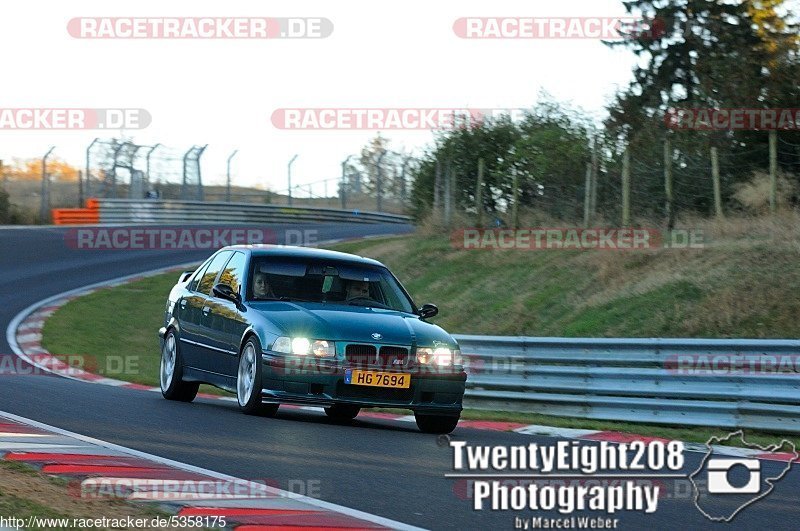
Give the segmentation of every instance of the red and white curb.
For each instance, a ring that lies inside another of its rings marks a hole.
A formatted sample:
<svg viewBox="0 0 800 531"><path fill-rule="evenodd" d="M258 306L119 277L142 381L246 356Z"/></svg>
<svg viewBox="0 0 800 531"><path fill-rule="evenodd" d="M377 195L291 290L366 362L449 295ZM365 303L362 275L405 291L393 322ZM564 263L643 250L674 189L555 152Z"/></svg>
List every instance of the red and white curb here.
<svg viewBox="0 0 800 531"><path fill-rule="evenodd" d="M173 515L184 517L224 517L225 526L210 526L245 531L284 529L383 529L416 530L420 529L396 521L275 488L261 482L241 479L149 454L71 432L8 413L0 411L0 459L29 464L47 474L72 479L67 491L69 495L87 498L107 498L110 493L136 503L153 504Z"/></svg>
<svg viewBox="0 0 800 531"><path fill-rule="evenodd" d="M41 344L43 324L58 308L75 299L102 289L119 286L171 271L182 271L197 264L192 262L110 280L63 293L36 303L16 316L7 329L7 341L16 354L32 365L45 372L81 381L160 393L160 388L113 379L70 366L44 349ZM636 440L646 442L655 441L670 442L666 439L612 431L563 428L498 421L461 420L458 427L497 431L510 431L527 435L538 435L592 441L604 441L622 443L629 443ZM790 453L773 453L755 449L712 445L715 454L739 457L747 457L779 461L791 461L795 456ZM413 416L365 411L359 414L359 418L369 418L411 422L415 420ZM707 453L709 448L704 444L684 442L684 450L689 451ZM212 400L235 401L236 398L200 393L198 397ZM283 405L288 409L321 410L317 407ZM339 240L332 240L320 243L330 244Z"/></svg>

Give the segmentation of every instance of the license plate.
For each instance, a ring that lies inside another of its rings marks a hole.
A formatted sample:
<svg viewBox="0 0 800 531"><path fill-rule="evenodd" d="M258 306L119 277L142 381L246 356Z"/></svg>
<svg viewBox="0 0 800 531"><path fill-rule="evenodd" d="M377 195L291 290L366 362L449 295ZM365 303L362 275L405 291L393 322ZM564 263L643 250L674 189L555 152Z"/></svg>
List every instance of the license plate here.
<svg viewBox="0 0 800 531"><path fill-rule="evenodd" d="M390 388L410 388L411 375L407 373L401 373L359 370L347 369L345 373L345 384Z"/></svg>

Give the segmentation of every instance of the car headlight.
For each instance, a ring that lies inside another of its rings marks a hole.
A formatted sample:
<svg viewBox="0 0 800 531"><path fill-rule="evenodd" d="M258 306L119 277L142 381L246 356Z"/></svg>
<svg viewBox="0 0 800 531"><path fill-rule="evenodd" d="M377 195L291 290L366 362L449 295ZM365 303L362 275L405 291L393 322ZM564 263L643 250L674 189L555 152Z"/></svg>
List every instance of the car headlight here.
<svg viewBox="0 0 800 531"><path fill-rule="evenodd" d="M302 337L289 338L291 337L280 337L274 342L271 350L282 353L298 355L303 356L308 355L312 355L316 357L335 357L335 342L324 340L312 340Z"/></svg>
<svg viewBox="0 0 800 531"><path fill-rule="evenodd" d="M417 348L417 360L420 364L434 366L434 365L442 367L462 364L462 360L460 350L453 350L443 347L434 348Z"/></svg>

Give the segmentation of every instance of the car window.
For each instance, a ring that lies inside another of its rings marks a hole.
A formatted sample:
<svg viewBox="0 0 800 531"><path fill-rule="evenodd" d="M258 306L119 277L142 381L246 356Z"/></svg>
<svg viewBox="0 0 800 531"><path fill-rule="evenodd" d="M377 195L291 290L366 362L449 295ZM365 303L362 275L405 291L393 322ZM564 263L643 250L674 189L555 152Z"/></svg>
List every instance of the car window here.
<svg viewBox="0 0 800 531"><path fill-rule="evenodd" d="M220 276L219 283L223 283L228 285L232 288L234 292L241 294L241 287L245 269L246 259L245 253L235 252L226 265Z"/></svg>
<svg viewBox="0 0 800 531"><path fill-rule="evenodd" d="M364 264L339 261L303 260L288 258L273 258L253 257L252 278L259 276L266 277L267 288L259 294L254 292L252 279L249 283L248 296L250 300L284 298L294 301L380 307L413 313L412 303L398 282L386 268Z"/></svg>
<svg viewBox="0 0 800 531"><path fill-rule="evenodd" d="M200 266L196 271L187 287L188 291L196 291L199 282L208 266L210 259L209 259Z"/></svg>
<svg viewBox="0 0 800 531"><path fill-rule="evenodd" d="M231 252L229 251L218 253L210 263L203 275L198 285L197 291L206 295L210 295L216 278L223 266L230 257Z"/></svg>

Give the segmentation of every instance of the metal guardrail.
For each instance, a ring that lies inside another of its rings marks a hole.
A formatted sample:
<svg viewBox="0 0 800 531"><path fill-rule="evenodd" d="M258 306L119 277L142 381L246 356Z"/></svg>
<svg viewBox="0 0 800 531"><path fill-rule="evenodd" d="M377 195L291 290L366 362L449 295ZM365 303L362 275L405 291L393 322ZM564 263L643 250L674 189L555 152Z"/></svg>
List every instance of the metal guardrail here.
<svg viewBox="0 0 800 531"><path fill-rule="evenodd" d="M560 416L688 426L709 426L734 429L746 428L800 434L800 340L630 339L586 339L455 335L466 358L468 377L465 407L480 409L529 412Z"/></svg>
<svg viewBox="0 0 800 531"><path fill-rule="evenodd" d="M106 199L97 199L100 214L99 219L101 224L120 223L178 223L191 222L260 223L333 222L358 223L409 223L411 218L402 215L354 210L344 210L314 207L290 207L278 205L261 205L249 203L208 202L194 201Z"/></svg>

